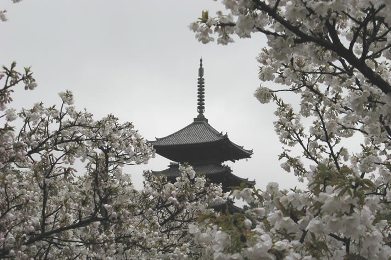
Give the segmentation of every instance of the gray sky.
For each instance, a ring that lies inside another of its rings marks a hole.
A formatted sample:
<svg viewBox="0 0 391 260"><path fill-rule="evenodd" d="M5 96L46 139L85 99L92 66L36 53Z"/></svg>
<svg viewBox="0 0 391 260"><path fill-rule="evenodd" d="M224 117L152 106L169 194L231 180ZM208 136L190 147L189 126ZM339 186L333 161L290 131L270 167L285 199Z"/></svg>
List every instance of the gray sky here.
<svg viewBox="0 0 391 260"><path fill-rule="evenodd" d="M252 95L260 83L257 77L258 67L256 57L266 40L261 37L237 41L229 46L219 46L215 43L204 45L197 41L187 26L206 9L214 13L220 6L219 2L208 0L155 0L145 1L123 0L25 0L17 4L2 0L0 8L6 9L9 21L0 24L1 36L1 63L7 65L14 60L21 66L32 66L39 87L31 92L17 91L14 104L18 106L29 106L41 100L47 105L58 104L60 100L57 93L66 89L72 90L75 96L75 104L80 109L85 108L99 118L109 113L116 115L122 121L131 121L144 137L149 140L170 134L189 124L197 114L196 107L196 89L199 58L203 56L206 82L206 116L213 127L229 136L232 141L254 151L253 158L230 164L236 175L256 181L258 187L263 187L270 181L278 182L282 187L296 186L296 177L281 170L277 156L281 151L281 146L273 129L274 105L262 105ZM170 162L158 155L147 164L129 169L135 184L140 187L143 169L163 170Z"/></svg>

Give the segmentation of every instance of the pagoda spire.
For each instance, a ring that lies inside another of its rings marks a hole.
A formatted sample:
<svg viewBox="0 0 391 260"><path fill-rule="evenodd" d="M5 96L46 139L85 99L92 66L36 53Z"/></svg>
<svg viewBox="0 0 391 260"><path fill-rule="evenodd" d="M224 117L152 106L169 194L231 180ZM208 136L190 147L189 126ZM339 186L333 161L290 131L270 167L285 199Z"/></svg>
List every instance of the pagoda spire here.
<svg viewBox="0 0 391 260"><path fill-rule="evenodd" d="M204 117L205 105L205 88L203 74L204 76L204 69L202 65L202 57L200 60L200 66L198 72L198 83L197 88L198 86L197 97L197 109L198 115L196 119L199 120L205 120L206 118Z"/></svg>

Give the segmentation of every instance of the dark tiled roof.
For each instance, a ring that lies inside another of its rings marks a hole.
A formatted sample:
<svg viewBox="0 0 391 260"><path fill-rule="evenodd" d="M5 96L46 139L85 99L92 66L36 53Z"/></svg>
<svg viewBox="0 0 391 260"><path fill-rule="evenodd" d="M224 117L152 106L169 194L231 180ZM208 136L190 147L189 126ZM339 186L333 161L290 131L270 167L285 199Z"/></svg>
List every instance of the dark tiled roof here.
<svg viewBox="0 0 391 260"><path fill-rule="evenodd" d="M219 164L206 164L204 165L199 165L193 166L194 171L198 174L205 175L206 178L210 179L211 182L216 183L222 183L223 189L225 191L229 191L233 187L244 185L248 187L252 187L255 185L255 181L250 181L247 179L239 177L233 174L231 169L227 166ZM179 168L179 164L170 164L169 168L162 171L153 171L152 173L156 175L162 176L166 176L169 180L174 181L176 177L180 176Z"/></svg>
<svg viewBox="0 0 391 260"><path fill-rule="evenodd" d="M172 134L162 138L156 138L156 141L151 141L150 143L155 146L167 146L176 145L193 144L206 143L218 141L228 137L226 136L216 130L205 121L195 121L182 129Z"/></svg>
<svg viewBox="0 0 391 260"><path fill-rule="evenodd" d="M162 138L156 138L156 141L150 141L156 150L157 153L165 157L174 161L187 162L191 161L188 155L193 151L199 153L199 152L204 153L205 156L218 157L220 161L231 160L236 160L251 157L252 151L244 149L244 148L230 141L227 135L224 135L216 130L208 123L206 118L201 119L197 118L190 124L178 131L172 134ZM199 149L196 151L194 148L195 145L203 145L204 149ZM183 149L191 144L192 149L189 148ZM187 156L186 156L182 153L187 153ZM181 158L185 156L187 158Z"/></svg>
<svg viewBox="0 0 391 260"><path fill-rule="evenodd" d="M218 174L226 172L231 172L231 169L227 166L220 165L218 164L205 164L207 165L203 165L193 166L194 171L199 174L210 175L214 174ZM154 171L153 174L159 175L163 175L169 177L177 177L180 175L179 170L178 164L174 163L172 163L168 168L162 171Z"/></svg>

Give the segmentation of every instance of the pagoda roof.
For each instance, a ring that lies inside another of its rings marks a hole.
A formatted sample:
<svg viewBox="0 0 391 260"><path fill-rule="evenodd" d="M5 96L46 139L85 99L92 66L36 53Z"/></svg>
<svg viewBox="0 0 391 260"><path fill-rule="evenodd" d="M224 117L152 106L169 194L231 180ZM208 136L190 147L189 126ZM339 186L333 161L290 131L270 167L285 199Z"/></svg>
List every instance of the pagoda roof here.
<svg viewBox="0 0 391 260"><path fill-rule="evenodd" d="M156 138L156 141L149 141L154 147L157 153L171 160L181 162L191 162L198 160L185 155L187 148L190 152L193 148L194 153L200 156L200 152L203 153L205 158L201 157L204 162L206 158L212 159L216 157L216 161L236 160L246 158L250 158L252 154L252 150L247 150L240 146L230 141L227 134L220 133L209 124L206 118L198 119L200 118L195 118L194 122L174 133L162 138Z"/></svg>
<svg viewBox="0 0 391 260"><path fill-rule="evenodd" d="M221 140L227 138L227 135L224 135L215 129L205 121L196 121L196 120L185 127L174 133L162 138L156 138L156 141L152 141L151 144L155 146L166 146L179 145L196 144L213 142Z"/></svg>
<svg viewBox="0 0 391 260"><path fill-rule="evenodd" d="M255 181L249 181L248 179L239 177L233 174L231 169L229 166L218 164L203 164L199 165L194 165L193 167L194 171L198 174L205 175L205 177L215 183L221 183L224 191L228 191L233 187L244 185L247 187L252 187L255 185ZM175 181L176 177L180 177L179 164L175 163L171 163L167 169L160 171L153 171L152 173L159 176L165 176L171 181Z"/></svg>
<svg viewBox="0 0 391 260"><path fill-rule="evenodd" d="M227 172L231 172L231 171L230 167L223 165L225 166L218 164L204 164L202 165L192 166L194 170L197 173L206 175L210 175L222 173ZM153 174L158 175L163 175L167 177L178 177L180 176L179 165L178 163L170 163L169 168L166 169L161 171L153 171Z"/></svg>

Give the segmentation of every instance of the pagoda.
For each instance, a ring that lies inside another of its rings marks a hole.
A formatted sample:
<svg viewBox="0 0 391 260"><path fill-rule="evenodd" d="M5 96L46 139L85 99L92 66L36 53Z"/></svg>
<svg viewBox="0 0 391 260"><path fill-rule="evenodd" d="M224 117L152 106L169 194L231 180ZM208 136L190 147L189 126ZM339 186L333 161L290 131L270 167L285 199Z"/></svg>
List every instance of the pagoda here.
<svg viewBox="0 0 391 260"><path fill-rule="evenodd" d="M171 181L175 181L176 177L180 176L179 165L186 163L191 165L197 174L202 174L210 181L214 183L221 183L224 191L229 191L234 187L244 186L249 187L254 186L255 182L235 176L229 166L223 165L225 161L234 161L246 158L250 158L252 154L252 150L247 150L240 146L230 141L227 134L223 134L215 129L208 123L208 119L204 116L205 108L205 95L204 72L201 58L198 73L198 91L197 108L198 116L194 118L193 122L181 129L163 138L156 138L156 140L150 142L158 154L172 161L167 169L160 171L154 171L153 174L166 176Z"/></svg>

